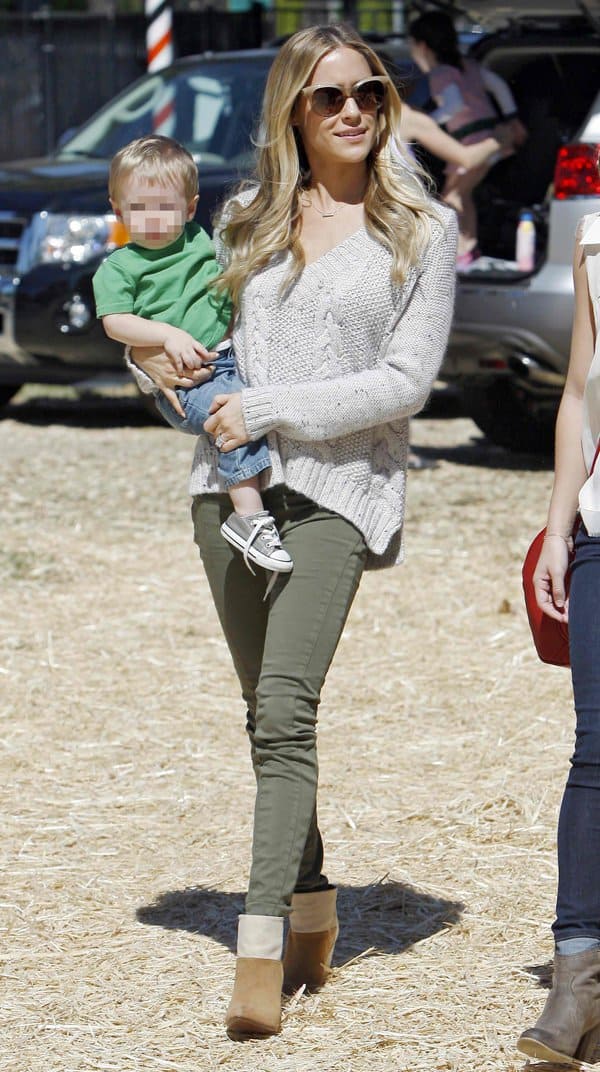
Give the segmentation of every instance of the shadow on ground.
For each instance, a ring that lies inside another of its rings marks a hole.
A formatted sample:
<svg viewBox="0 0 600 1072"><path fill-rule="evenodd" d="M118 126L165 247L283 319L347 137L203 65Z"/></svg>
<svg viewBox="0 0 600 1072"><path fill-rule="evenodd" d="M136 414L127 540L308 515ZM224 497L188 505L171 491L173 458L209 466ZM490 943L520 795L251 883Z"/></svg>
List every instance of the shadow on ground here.
<svg viewBox="0 0 600 1072"><path fill-rule="evenodd" d="M0 410L0 420L12 420L18 423L41 426L59 424L66 427L87 428L105 428L157 426L163 423L136 394L105 394L93 393L77 396L75 392L65 389L65 393L39 394L32 397L25 395L23 401L19 401L20 395Z"/></svg>
<svg viewBox="0 0 600 1072"><path fill-rule="evenodd" d="M0 419L40 426L59 424L69 427L92 428L143 427L167 427L161 419L153 414L151 402L134 393L113 394L87 393L82 395L69 388L51 388L45 395L39 387L32 396L27 388L0 411ZM503 470L530 471L551 470L553 466L552 456L511 452L490 442L480 433L476 433L459 445L419 446L413 448L415 455L426 463L423 468L445 461L461 466ZM415 418L448 421L462 417L460 397L454 390L441 389L433 393L424 411Z"/></svg>
<svg viewBox="0 0 600 1072"><path fill-rule="evenodd" d="M492 443L481 434L475 434L467 442L454 446L446 446L432 447L419 445L412 448L416 454L434 466L442 460L459 466L528 472L543 471L552 471L554 463L550 455L513 452Z"/></svg>
<svg viewBox="0 0 600 1072"><path fill-rule="evenodd" d="M333 963L337 967L360 956L401 953L415 943L453 926L459 921L464 904L433 896L403 883L387 881L368 886L338 886L338 914L342 923ZM231 951L235 951L237 916L245 910L243 893L228 893L209 887L193 887L178 891L168 891L160 895L153 904L141 906L135 914L140 923L170 929L181 929L213 938Z"/></svg>
<svg viewBox="0 0 600 1072"><path fill-rule="evenodd" d="M457 465L519 471L551 471L554 463L552 453L515 452L496 445L485 437L473 422L473 434L458 445L426 446L419 445L413 448L414 453L426 464L422 467L434 466L441 461L446 461ZM449 421L466 417L462 404L460 391L454 386L441 386L433 391L424 409L412 419L416 421L424 420Z"/></svg>

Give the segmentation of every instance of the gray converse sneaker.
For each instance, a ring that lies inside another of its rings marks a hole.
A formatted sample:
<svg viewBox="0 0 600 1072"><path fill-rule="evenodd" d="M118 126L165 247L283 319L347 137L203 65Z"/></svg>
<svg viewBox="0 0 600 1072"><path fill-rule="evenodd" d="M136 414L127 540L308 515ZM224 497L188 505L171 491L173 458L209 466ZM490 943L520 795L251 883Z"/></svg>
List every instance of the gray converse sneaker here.
<svg viewBox="0 0 600 1072"><path fill-rule="evenodd" d="M246 564L253 573L251 563L275 573L290 573L293 568L293 562L289 555L282 547L279 535L272 516L265 510L248 516L241 516L233 512L221 526L221 533L228 542L242 552Z"/></svg>

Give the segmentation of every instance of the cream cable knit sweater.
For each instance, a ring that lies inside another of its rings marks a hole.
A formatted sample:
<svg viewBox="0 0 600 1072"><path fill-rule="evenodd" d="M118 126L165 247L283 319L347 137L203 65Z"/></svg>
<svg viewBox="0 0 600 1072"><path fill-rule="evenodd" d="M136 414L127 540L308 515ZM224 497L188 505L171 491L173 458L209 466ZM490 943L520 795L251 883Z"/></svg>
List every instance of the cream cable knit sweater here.
<svg viewBox="0 0 600 1072"><path fill-rule="evenodd" d="M369 549L368 569L401 562L409 417L421 410L428 397L445 352L453 311L457 230L455 213L439 203L436 207L440 222L433 221L431 241L418 268L412 269L402 288L390 282L391 256L363 227L305 268L293 288L282 299L279 288L289 269L289 255L276 257L267 268L247 280L233 336L239 371L247 386L242 395L243 416L251 440L267 435L272 463L269 486L283 483L350 520L363 534ZM216 469L214 447L202 436L197 441L190 482L191 495L222 491ZM227 252L216 237L218 259L224 264Z"/></svg>

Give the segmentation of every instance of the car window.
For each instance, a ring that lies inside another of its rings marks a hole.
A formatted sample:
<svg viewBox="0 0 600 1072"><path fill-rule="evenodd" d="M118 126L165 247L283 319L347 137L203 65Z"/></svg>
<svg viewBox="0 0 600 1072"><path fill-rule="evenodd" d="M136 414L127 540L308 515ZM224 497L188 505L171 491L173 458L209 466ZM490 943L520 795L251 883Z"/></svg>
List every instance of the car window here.
<svg viewBox="0 0 600 1072"><path fill-rule="evenodd" d="M186 146L198 161L204 165L245 167L249 165L253 154L251 136L256 129L265 82L271 59L267 55L252 62L247 60L202 62L165 75L158 73L146 77L127 90L96 115L62 146L59 155L85 155L108 159L121 147L133 139L155 131L175 138Z"/></svg>

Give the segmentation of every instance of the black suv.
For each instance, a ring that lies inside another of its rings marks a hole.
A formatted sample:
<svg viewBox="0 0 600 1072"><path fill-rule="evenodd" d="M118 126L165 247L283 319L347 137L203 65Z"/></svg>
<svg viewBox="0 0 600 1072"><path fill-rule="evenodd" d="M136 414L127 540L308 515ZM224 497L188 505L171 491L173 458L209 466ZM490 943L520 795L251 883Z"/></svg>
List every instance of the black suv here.
<svg viewBox="0 0 600 1072"><path fill-rule="evenodd" d="M197 219L210 233L212 213L228 192L252 167L254 156L252 137L259 114L267 74L277 49L273 47L184 58L164 70L146 75L119 94L46 158L0 164L0 406L6 404L25 382L82 385L129 380L122 361L122 346L108 339L95 315L91 278L104 256L127 238L111 211L107 191L109 161L117 150L133 139L152 132L173 136L188 148L199 166L200 192ZM395 41L386 56L393 74L404 83L413 68L403 43Z"/></svg>
<svg viewBox="0 0 600 1072"><path fill-rule="evenodd" d="M146 75L110 102L49 157L0 165L0 405L6 403L25 382L76 384L109 375L111 379L125 378L121 346L107 339L95 314L91 278L102 258L124 239L107 199L108 164L116 151L130 140L154 131L175 137L189 148L198 164L200 180L199 222L210 231L211 214L230 186L247 172L254 156L250 136L257 119L266 76L276 50L268 49L183 59L163 71Z"/></svg>

